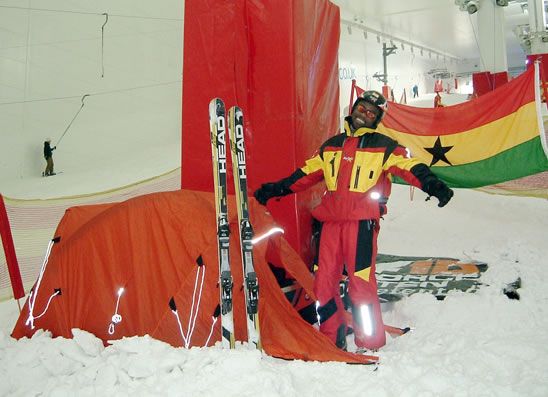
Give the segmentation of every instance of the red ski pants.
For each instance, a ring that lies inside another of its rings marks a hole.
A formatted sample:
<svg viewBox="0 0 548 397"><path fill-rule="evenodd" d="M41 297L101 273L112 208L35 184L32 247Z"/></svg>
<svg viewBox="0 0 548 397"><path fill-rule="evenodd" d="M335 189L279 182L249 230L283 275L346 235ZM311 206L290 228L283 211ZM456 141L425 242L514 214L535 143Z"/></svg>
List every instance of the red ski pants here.
<svg viewBox="0 0 548 397"><path fill-rule="evenodd" d="M375 261L377 249L378 222L369 220L354 221L328 222L323 223L320 239L318 262L318 269L315 276L314 291L318 300L317 306L320 323L320 331L326 335L336 344L341 335L341 329L346 330L346 318L339 287L345 268L349 278L348 291L352 306L353 327L356 346L371 349L377 349L385 345L386 340L377 291L377 285L375 275Z"/></svg>

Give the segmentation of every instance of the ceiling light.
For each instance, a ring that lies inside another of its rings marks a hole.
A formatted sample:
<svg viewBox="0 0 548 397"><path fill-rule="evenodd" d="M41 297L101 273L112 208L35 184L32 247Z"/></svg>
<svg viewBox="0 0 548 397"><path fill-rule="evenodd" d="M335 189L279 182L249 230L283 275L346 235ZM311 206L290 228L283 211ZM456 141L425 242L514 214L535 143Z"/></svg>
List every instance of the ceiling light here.
<svg viewBox="0 0 548 397"><path fill-rule="evenodd" d="M460 11L466 11L470 14L473 14L477 12L479 8L479 0L455 0L455 5L457 5L458 6ZM495 0L498 5L502 5L503 3L507 3L504 5L508 5L508 0ZM501 4L499 4L500 1Z"/></svg>
<svg viewBox="0 0 548 397"><path fill-rule="evenodd" d="M467 2L465 6L466 6L466 10L469 14L473 14L477 12L479 8L479 5L477 1L471 0L472 1Z"/></svg>

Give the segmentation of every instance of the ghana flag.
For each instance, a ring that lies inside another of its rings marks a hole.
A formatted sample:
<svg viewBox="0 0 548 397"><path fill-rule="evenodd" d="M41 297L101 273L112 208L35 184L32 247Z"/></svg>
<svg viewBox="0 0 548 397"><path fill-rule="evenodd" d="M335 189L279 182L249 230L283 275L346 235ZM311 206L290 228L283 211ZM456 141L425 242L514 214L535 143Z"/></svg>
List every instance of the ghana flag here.
<svg viewBox="0 0 548 397"><path fill-rule="evenodd" d="M412 107L390 102L388 111L378 131L390 136L409 149L412 156L421 160L431 167L432 171L452 187L474 188L502 182L530 175L548 170L548 162L545 136L540 107L541 106L538 73L538 64L531 68L517 78L489 93L476 99L454 106L429 109Z"/></svg>

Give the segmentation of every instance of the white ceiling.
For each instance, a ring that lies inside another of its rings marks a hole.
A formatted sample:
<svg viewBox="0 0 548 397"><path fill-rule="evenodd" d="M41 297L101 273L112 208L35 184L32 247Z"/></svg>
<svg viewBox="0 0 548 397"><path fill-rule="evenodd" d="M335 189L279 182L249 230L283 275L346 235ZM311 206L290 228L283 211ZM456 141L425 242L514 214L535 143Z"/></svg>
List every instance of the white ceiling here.
<svg viewBox="0 0 548 397"><path fill-rule="evenodd" d="M479 48L477 42L477 13L473 15L460 11L454 0L330 0L341 8L341 19L349 21L363 20L364 25L389 35L463 59L479 59ZM519 3L514 1L504 8L506 27L506 37L508 64L509 69L524 66L525 54L512 30L517 25L528 24L529 20L528 14L524 14Z"/></svg>

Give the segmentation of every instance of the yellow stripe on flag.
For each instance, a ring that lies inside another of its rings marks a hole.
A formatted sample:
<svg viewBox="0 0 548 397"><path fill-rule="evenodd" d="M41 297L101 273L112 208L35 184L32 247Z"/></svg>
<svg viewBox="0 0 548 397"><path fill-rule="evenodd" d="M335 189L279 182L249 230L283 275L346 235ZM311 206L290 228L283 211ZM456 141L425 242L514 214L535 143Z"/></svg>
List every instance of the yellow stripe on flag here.
<svg viewBox="0 0 548 397"><path fill-rule="evenodd" d="M467 164L487 159L539 136L535 103L531 102L522 106L515 112L498 120L491 122L480 127L453 134L444 135L442 130L438 136L423 136L405 133L379 125L379 131L391 137L410 150L412 156L420 159L430 165L433 156L424 148L432 148L439 137L444 148L451 147L446 153L446 158L454 165ZM435 166L450 166L443 161L438 161ZM510 130L513 134L507 134Z"/></svg>

